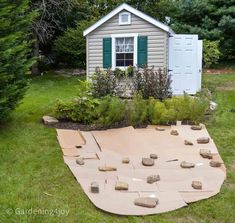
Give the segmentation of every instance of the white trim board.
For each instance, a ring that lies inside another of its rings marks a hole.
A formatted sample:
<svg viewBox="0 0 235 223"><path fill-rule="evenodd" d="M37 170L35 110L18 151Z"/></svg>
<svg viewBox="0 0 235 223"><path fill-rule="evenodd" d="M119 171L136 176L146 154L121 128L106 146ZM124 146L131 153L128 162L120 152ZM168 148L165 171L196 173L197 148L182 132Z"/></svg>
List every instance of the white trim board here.
<svg viewBox="0 0 235 223"><path fill-rule="evenodd" d="M115 9L99 20L83 32L83 36L86 36L91 32L100 26L115 15L122 11L123 10L125 10L143 19L157 27L169 33L175 34L174 33L174 31L168 26L151 17L140 11L132 7L125 3L123 3Z"/></svg>

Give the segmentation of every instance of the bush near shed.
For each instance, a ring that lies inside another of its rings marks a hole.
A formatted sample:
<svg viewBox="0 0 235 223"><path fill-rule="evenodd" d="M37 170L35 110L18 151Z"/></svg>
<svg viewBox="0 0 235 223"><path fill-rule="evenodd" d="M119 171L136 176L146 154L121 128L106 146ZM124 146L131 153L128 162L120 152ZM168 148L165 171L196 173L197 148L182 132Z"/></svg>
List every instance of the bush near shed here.
<svg viewBox="0 0 235 223"><path fill-rule="evenodd" d="M71 121L78 122L82 124L90 124L104 127L125 126L129 125L140 126L150 124L172 124L178 120L185 121L191 121L198 123L204 120L204 115L209 107L209 100L205 97L203 95L198 97L191 97L188 95L173 97L161 101L152 97L144 99L140 93L135 93L133 99L122 99L116 96L109 95L101 98L94 98L91 93L91 89L78 94L78 97L72 101L67 102L59 101L56 106L55 111L55 116L59 119L65 119Z"/></svg>

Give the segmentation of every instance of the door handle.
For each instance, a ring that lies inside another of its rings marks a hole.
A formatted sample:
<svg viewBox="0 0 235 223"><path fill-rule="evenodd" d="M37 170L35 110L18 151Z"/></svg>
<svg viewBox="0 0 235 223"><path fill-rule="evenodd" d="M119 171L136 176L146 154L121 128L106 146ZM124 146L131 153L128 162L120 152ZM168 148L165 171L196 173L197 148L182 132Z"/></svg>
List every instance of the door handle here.
<svg viewBox="0 0 235 223"><path fill-rule="evenodd" d="M170 72L174 70L168 69L168 72Z"/></svg>

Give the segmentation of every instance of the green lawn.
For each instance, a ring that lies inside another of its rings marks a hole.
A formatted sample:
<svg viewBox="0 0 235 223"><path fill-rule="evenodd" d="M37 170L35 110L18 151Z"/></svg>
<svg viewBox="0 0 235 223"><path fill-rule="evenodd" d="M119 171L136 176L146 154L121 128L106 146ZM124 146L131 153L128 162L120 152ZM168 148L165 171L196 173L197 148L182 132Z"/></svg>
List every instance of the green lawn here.
<svg viewBox="0 0 235 223"><path fill-rule="evenodd" d="M57 98L64 99L76 96L77 78L70 78L47 75L40 77L33 78L32 82L26 96L21 104L13 114L11 120L0 127L0 149L1 153L0 160L0 222L31 222L35 223L42 222L72 222L82 222L87 223L98 222L102 223L107 222L131 222L140 223L155 222L164 223L171 222L184 223L235 222L235 113L228 112L229 109L235 108L235 74L231 75L209 75L204 78L204 84L214 88L215 92L214 96L215 100L219 105L213 120L207 123L209 131L219 149L221 155L226 164L228 171L228 178L222 188L221 193L214 197L209 199L191 204L187 207L168 213L159 215L142 217L123 217L109 214L95 208L82 191L79 185L70 171L63 162L61 152L56 139L55 129L44 127L40 120L43 114L50 113ZM69 211L69 215L59 212L61 211ZM37 213L31 213L32 208ZM27 209L30 213L24 213ZM48 211L54 211L54 215Z"/></svg>

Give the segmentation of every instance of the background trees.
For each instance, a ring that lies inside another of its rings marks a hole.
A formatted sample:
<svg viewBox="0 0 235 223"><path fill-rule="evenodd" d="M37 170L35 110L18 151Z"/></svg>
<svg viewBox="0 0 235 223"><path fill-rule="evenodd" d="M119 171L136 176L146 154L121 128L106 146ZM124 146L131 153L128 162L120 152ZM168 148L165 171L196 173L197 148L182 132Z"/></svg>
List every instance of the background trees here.
<svg viewBox="0 0 235 223"><path fill-rule="evenodd" d="M14 2L6 0L1 0L0 7L0 25L1 29L0 34L0 121L8 116L10 111L15 108L19 101L23 96L27 87L27 74L29 74L29 69L32 65L33 60L30 57L31 48L30 47L31 33L30 29L32 20L35 15L34 13L29 13L28 0L14 1Z"/></svg>
<svg viewBox="0 0 235 223"><path fill-rule="evenodd" d="M86 16L82 16L81 15L76 27L70 23L76 23L76 16L66 25L71 28L57 34L52 41L54 46L52 51L57 63L62 62L64 66L84 67L85 57L85 39L82 34L82 31L91 24L91 21L97 20L108 13L123 2L125 2L161 21L171 26L176 33L194 34L198 34L200 39L206 40L205 53L204 55L207 55L213 51L217 52L222 51L218 53L210 58L210 64L206 64L208 60L205 57L204 64L208 66L212 64L218 60L218 55L223 60L230 60L235 58L235 0L150 0L146 1L134 0L88 0L83 3L83 5L86 9ZM81 9L81 3L77 0L73 0L78 3L74 10L78 13ZM206 52L208 48L211 52Z"/></svg>

